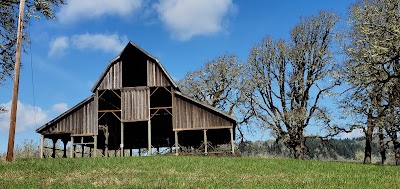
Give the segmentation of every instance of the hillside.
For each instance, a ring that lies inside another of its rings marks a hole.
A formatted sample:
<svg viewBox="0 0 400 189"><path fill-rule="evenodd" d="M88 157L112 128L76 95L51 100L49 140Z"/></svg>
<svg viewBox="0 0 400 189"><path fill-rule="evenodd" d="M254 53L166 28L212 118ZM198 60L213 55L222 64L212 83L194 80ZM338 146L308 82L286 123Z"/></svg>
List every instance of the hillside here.
<svg viewBox="0 0 400 189"><path fill-rule="evenodd" d="M0 162L0 188L94 188L98 187L105 188L394 188L400 185L398 167L390 166L366 165L354 163L325 162L309 160L302 161L287 159L263 158L248 158L244 157L238 158L216 157L177 157L158 156L154 157L95 158L60 159L20 159L12 163Z"/></svg>

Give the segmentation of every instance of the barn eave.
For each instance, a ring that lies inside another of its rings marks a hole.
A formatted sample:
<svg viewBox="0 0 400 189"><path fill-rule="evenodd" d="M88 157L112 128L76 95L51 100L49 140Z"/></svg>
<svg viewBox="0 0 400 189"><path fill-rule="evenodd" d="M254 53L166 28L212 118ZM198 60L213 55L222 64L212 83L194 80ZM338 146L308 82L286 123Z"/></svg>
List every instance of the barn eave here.
<svg viewBox="0 0 400 189"><path fill-rule="evenodd" d="M82 106L94 99L94 95L91 95L91 96L82 101L73 107L63 113L57 117L47 123L43 125L37 129L36 128L36 133L41 133L46 129L61 120L65 117L72 113L78 109Z"/></svg>

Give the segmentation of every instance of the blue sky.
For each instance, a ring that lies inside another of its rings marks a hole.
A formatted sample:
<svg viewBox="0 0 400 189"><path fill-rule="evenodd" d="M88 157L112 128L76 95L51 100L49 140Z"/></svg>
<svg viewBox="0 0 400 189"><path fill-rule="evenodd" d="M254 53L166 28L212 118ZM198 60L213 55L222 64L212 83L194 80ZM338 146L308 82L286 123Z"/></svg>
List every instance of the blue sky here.
<svg viewBox="0 0 400 189"><path fill-rule="evenodd" d="M199 67L206 61L224 53L232 53L237 55L241 61L246 61L248 53L252 46L268 34L276 38L287 38L291 27L298 22L300 17L314 15L320 10L332 11L341 16L344 25L348 7L355 0L282 0L278 1L264 0L237 1L231 0L159 0L155 1L141 0L67 0L68 4L55 10L57 18L53 20L33 20L25 32L29 35L32 42L30 46L24 46L27 53L23 55L22 60L23 65L21 74L17 124L16 144L20 144L26 139L39 140L39 136L34 130L76 104L90 95L90 90L110 60L116 57L129 40L134 42L159 59L166 69L175 80L182 78L186 73ZM9 122L9 114L2 114L0 118L0 152L6 151ZM10 106L12 91L12 82L10 78L4 86L0 86L0 105Z"/></svg>

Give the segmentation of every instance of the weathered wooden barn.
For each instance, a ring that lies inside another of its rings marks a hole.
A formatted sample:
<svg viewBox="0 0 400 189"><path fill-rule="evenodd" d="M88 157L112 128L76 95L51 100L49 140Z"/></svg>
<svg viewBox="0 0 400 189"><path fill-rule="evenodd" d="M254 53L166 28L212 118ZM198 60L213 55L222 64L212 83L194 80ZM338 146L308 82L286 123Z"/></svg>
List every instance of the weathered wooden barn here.
<svg viewBox="0 0 400 189"><path fill-rule="evenodd" d="M206 155L209 146L223 144L231 144L231 150L234 154L234 143L236 122L234 118L215 108L204 104L182 94L174 81L157 59L130 41L120 54L110 62L92 89L92 95L56 118L37 129L37 133L41 134L41 143L40 152L42 157L45 148L53 148L53 157L55 157L56 143L60 139L64 145L64 157L67 157L66 152L68 142L70 149L70 157L75 157L77 146L89 148L86 153L93 157L100 156L109 156L111 149L116 154L123 156L125 151L130 149L131 154L133 149L147 149L147 154L151 155L154 149L166 147L178 155L179 149L200 148ZM45 139L50 139L53 143L53 147L45 146Z"/></svg>

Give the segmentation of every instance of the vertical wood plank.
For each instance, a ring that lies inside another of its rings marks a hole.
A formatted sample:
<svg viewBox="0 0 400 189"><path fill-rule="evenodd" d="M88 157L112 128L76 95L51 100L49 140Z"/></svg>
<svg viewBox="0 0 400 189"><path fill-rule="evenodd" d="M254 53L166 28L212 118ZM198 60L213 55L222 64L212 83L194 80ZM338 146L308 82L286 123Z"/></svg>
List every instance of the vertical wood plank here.
<svg viewBox="0 0 400 189"><path fill-rule="evenodd" d="M173 132L175 133L175 155L178 156L179 154L179 145L178 141L179 143L178 138L178 131Z"/></svg>
<svg viewBox="0 0 400 189"><path fill-rule="evenodd" d="M205 128L203 131L204 137L204 142L205 152L204 152L206 156L208 154L208 150L207 135L207 131Z"/></svg>
<svg viewBox="0 0 400 189"><path fill-rule="evenodd" d="M152 151L151 138L152 137L151 134L151 120L149 120L148 123L148 155L150 156L152 155Z"/></svg>
<svg viewBox="0 0 400 189"><path fill-rule="evenodd" d="M124 155L124 124L125 123L121 122L121 134L120 141L121 139L120 143L120 147L121 151L120 152L120 156L123 157Z"/></svg>
<svg viewBox="0 0 400 189"><path fill-rule="evenodd" d="M42 157L43 159L44 147L44 135L41 135L40 148L40 155L39 153L41 159Z"/></svg>

